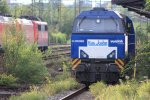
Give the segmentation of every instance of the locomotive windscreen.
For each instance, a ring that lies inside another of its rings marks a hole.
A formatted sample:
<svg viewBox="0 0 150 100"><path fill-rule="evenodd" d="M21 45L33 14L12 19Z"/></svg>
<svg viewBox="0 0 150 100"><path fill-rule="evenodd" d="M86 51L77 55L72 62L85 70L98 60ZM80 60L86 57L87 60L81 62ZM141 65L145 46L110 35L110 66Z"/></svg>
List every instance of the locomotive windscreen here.
<svg viewBox="0 0 150 100"><path fill-rule="evenodd" d="M104 19L96 18L98 19L90 18L79 18L81 19L76 19L74 22L73 33L124 33L124 29L122 20L120 19L114 19L112 18L108 19Z"/></svg>

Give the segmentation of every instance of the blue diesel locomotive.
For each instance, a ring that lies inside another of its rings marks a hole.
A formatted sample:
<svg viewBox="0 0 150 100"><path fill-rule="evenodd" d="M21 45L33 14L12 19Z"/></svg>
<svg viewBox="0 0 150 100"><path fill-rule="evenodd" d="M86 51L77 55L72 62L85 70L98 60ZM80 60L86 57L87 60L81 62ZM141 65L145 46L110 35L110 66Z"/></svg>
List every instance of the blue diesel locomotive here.
<svg viewBox="0 0 150 100"><path fill-rule="evenodd" d="M88 84L103 80L104 81L110 83L114 83L119 81L121 71L124 69L125 64L129 62L131 58L135 56L135 35L133 25L131 19L128 17L119 13L114 11L110 11L103 8L95 8L89 11L84 11L78 15L75 19L73 24L73 28L71 38L71 51L72 65L72 69L77 80L81 83Z"/></svg>

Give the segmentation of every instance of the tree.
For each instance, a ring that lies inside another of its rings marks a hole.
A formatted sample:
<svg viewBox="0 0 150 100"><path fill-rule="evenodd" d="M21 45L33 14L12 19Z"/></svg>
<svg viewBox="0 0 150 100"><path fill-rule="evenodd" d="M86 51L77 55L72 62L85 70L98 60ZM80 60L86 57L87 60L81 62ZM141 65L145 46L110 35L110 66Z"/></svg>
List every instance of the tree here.
<svg viewBox="0 0 150 100"><path fill-rule="evenodd" d="M7 0L1 0L0 3L0 13L5 14L9 14L10 13L10 9L6 1Z"/></svg>
<svg viewBox="0 0 150 100"><path fill-rule="evenodd" d="M146 0L146 2L145 9L149 11L150 9L150 0Z"/></svg>
<svg viewBox="0 0 150 100"><path fill-rule="evenodd" d="M22 15L32 15L32 9L30 5L17 5L14 7L15 8L11 10L11 14L16 17L20 17Z"/></svg>

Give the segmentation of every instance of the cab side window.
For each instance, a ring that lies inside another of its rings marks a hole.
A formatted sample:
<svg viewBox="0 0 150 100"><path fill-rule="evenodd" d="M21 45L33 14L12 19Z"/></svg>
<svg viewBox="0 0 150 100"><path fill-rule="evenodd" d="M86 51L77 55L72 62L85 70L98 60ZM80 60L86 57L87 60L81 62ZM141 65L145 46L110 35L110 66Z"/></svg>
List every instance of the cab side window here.
<svg viewBox="0 0 150 100"><path fill-rule="evenodd" d="M45 25L45 31L48 31L48 27L49 26Z"/></svg>
<svg viewBox="0 0 150 100"><path fill-rule="evenodd" d="M38 25L38 31L41 31L41 25Z"/></svg>
<svg viewBox="0 0 150 100"><path fill-rule="evenodd" d="M48 29L47 25L38 25L38 31L47 31Z"/></svg>

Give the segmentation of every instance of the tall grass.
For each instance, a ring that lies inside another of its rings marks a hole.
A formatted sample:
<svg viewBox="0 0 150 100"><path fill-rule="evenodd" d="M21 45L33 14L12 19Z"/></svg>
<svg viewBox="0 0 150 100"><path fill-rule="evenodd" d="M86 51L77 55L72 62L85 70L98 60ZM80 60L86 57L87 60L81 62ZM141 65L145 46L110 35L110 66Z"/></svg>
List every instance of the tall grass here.
<svg viewBox="0 0 150 100"><path fill-rule="evenodd" d="M47 82L39 87L35 86L33 86L30 91L31 92L27 92L23 93L19 96L13 96L9 99L12 100L37 100L35 99L40 100L45 100L45 97L47 100L49 96L53 96L55 94L60 93L60 92L69 90L74 89L79 87L79 85L74 78L71 78L71 75L68 70L68 65L71 63L63 63L63 73L61 74L56 75L58 76L52 77L46 77L46 81L44 82Z"/></svg>
<svg viewBox="0 0 150 100"><path fill-rule="evenodd" d="M44 100L48 99L48 97L60 92L67 90L73 89L78 87L78 83L72 78L70 78L63 80L54 82L50 81L49 82L48 84L43 85L40 89L37 87L32 88L30 92L27 92L23 93L19 96L14 96L10 97L10 100Z"/></svg>
<svg viewBox="0 0 150 100"><path fill-rule="evenodd" d="M94 84L90 86L90 90L93 95L95 98L95 100L111 100L109 99L114 100L149 100L150 98L150 82L148 82L148 81L141 84L139 84L135 81L131 81L123 84L112 86L107 86L103 83L101 83L99 82Z"/></svg>

